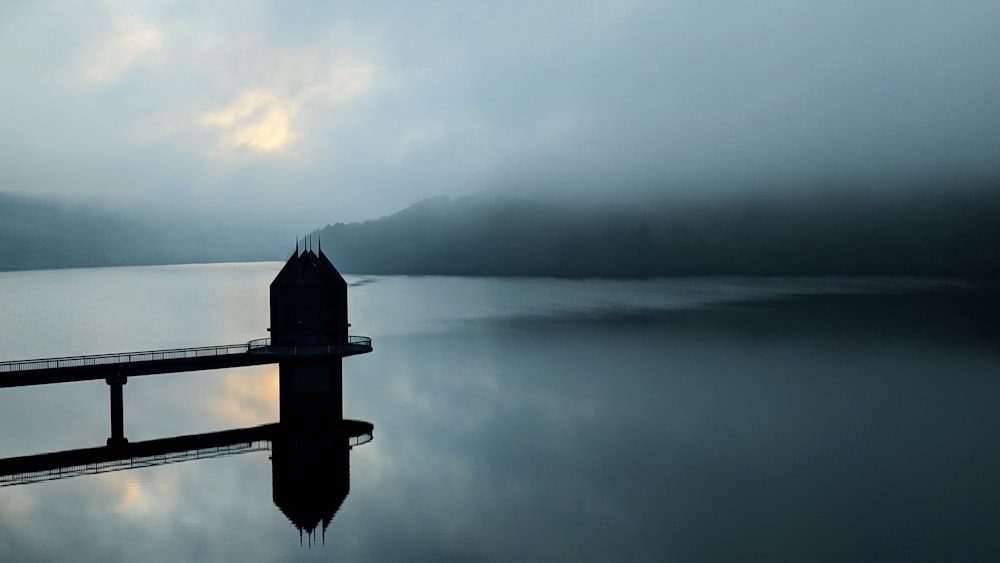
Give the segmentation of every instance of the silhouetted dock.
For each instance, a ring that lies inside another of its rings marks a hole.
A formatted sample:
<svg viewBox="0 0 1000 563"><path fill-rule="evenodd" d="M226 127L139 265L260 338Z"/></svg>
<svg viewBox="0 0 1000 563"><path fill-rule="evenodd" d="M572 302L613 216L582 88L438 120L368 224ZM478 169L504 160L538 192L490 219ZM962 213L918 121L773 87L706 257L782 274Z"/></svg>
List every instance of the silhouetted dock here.
<svg viewBox="0 0 1000 563"><path fill-rule="evenodd" d="M113 447L99 447L53 452L28 456L0 459L0 487L28 484L59 479L175 463L191 460L219 457L259 451L271 451L273 442L288 438L289 431L276 422L254 427L128 443ZM328 434L333 446L350 448L371 441L373 437L373 425L367 421L341 420L335 431Z"/></svg>
<svg viewBox="0 0 1000 563"><path fill-rule="evenodd" d="M0 362L0 388L98 380L104 380L110 391L110 417L111 435L106 442L110 446L125 446L128 442L124 433L124 411L123 388L129 378L146 375L232 368L269 364L279 364L279 411L289 426L296 427L339 425L343 419L342 378L342 358L372 351L371 338L348 335L347 283L321 250L300 252L297 245L295 251L270 284L271 339L260 339L241 344Z"/></svg>
<svg viewBox="0 0 1000 563"><path fill-rule="evenodd" d="M230 368L269 364L300 359L338 358L372 352L371 338L362 336L350 336L345 344L310 346L272 346L269 339L254 340L249 343L177 349L0 362L0 388L129 377L157 374Z"/></svg>
<svg viewBox="0 0 1000 563"><path fill-rule="evenodd" d="M270 285L271 339L254 340L241 344L0 362L0 388L99 380L104 380L110 391L110 435L106 446L0 459L0 486L24 484L83 475L257 451L270 451L272 464L272 499L284 515L311 540L320 525L324 532L349 492L349 449L372 439L372 423L343 419L342 358L372 352L372 340L365 336L348 336L347 283L325 255L309 248L300 253L298 246ZM278 363L279 423L250 428L129 443L125 436L123 388L131 377L147 375L244 367Z"/></svg>

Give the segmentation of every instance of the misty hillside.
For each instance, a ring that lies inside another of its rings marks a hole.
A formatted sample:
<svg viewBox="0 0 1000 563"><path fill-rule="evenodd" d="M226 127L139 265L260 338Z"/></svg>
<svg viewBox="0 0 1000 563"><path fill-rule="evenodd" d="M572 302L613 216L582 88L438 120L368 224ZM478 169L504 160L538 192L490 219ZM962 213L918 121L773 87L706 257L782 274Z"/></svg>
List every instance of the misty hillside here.
<svg viewBox="0 0 1000 563"><path fill-rule="evenodd" d="M344 273L405 274L634 277L707 274L810 275L814 274L1000 277L1000 225L996 218L1000 205L998 189L967 189L948 193L928 191L892 196L883 191L841 190L790 197L771 194L741 195L718 201L647 198L642 204L540 199L487 193L453 199L446 197L427 199L392 215L368 222L330 225L312 234L322 237L324 249ZM287 238L257 229L238 229L191 218L145 221L92 206L71 205L0 193L0 270L282 259L288 252Z"/></svg>
<svg viewBox="0 0 1000 563"><path fill-rule="evenodd" d="M259 240L248 240L247 233L227 232L208 226L193 227L173 218L152 224L93 206L73 205L26 197L0 193L0 270L129 265L138 265L269 259L279 258L284 247L277 241L267 246Z"/></svg>
<svg viewBox="0 0 1000 563"><path fill-rule="evenodd" d="M895 196L861 190L818 193L793 197L760 194L739 196L717 203L659 199L642 204L572 203L483 195L452 199L444 197L425 200L393 215L362 223L330 225L314 233L322 238L324 249L343 272L379 274L410 274L629 277L728 274L769 275L816 275L820 274L996 277L999 272L1000 225L997 220L1000 198L997 190L967 190L956 192L912 192Z"/></svg>

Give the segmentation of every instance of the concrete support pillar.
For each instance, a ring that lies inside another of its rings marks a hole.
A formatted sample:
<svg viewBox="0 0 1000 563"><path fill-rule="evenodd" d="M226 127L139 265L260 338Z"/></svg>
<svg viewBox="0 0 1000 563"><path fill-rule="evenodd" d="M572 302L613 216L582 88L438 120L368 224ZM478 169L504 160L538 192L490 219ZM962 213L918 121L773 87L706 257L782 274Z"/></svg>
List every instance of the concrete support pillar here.
<svg viewBox="0 0 1000 563"><path fill-rule="evenodd" d="M113 446L123 445L128 442L124 435L123 426L123 387L126 382L126 377L121 375L106 378L106 382L110 388L111 437L107 438L107 446Z"/></svg>
<svg viewBox="0 0 1000 563"><path fill-rule="evenodd" d="M298 435L316 434L326 436L331 429L339 429L343 415L343 399L341 358L338 357L320 360L306 360L283 362L279 363L279 415L281 424L287 428L294 428Z"/></svg>

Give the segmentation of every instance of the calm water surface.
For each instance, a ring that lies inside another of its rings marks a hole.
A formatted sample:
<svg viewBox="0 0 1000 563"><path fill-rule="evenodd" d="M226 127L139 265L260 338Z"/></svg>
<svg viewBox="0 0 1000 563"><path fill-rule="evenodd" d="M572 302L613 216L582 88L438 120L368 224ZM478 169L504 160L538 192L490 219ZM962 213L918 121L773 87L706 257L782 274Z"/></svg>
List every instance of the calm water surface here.
<svg viewBox="0 0 1000 563"><path fill-rule="evenodd" d="M374 337L375 353L344 359L345 416L375 423L375 440L351 451L351 492L317 545L301 544L299 532L272 503L271 465L266 451L0 489L0 561L345 560L349 561L540 560L595 561L994 561L1000 559L1000 361L996 293L971 284L925 280L708 278L636 281L406 277L349 277L352 332ZM281 264L259 263L0 273L0 360L236 343L267 335L269 283ZM278 420L277 366L132 378L125 387L125 432L132 441L257 425ZM0 390L0 458L103 445L109 432L107 387L100 381Z"/></svg>

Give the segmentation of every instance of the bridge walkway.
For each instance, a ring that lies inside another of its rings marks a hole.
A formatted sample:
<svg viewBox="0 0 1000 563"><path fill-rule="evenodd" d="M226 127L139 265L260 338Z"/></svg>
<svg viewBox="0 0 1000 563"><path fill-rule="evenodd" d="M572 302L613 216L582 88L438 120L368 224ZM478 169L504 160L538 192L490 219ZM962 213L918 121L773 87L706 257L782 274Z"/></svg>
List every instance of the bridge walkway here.
<svg viewBox="0 0 1000 563"><path fill-rule="evenodd" d="M226 456L258 451L270 451L274 442L296 437L293 431L283 429L280 422L253 427L121 444L113 447L96 447L0 459L0 487L27 484L143 467L149 467L200 459ZM341 439L343 446L349 448L367 443L373 439L373 425L367 421L342 420L339 430L328 437L333 440Z"/></svg>
<svg viewBox="0 0 1000 563"><path fill-rule="evenodd" d="M246 343L176 349L11 361L0 362L0 388L105 379L118 379L144 375L241 367L277 363L282 361L329 357L343 357L372 352L371 338L363 336L349 336L347 343L322 346L272 346L269 339L252 340Z"/></svg>

